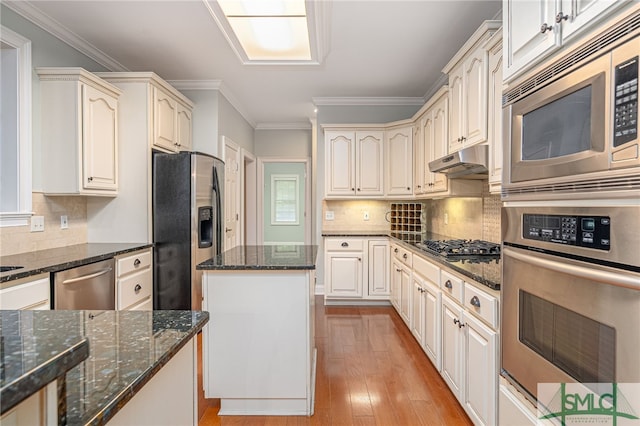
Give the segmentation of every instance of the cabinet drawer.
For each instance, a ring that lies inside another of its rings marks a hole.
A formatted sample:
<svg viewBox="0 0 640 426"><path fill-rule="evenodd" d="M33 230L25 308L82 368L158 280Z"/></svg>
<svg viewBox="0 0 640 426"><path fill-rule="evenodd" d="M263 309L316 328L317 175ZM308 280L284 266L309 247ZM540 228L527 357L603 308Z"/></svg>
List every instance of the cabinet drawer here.
<svg viewBox="0 0 640 426"><path fill-rule="evenodd" d="M413 263L413 258L412 252L408 250L398 246L394 246L392 249L392 255L399 261L411 268Z"/></svg>
<svg viewBox="0 0 640 426"><path fill-rule="evenodd" d="M414 271L434 284L439 285L440 281L440 269L436 266L424 259L416 255L413 258L413 267Z"/></svg>
<svg viewBox="0 0 640 426"><path fill-rule="evenodd" d="M50 309L50 282L49 275L47 274L35 279L31 277L26 280L21 280L14 285L10 287L0 290L0 309L7 310L38 309Z"/></svg>
<svg viewBox="0 0 640 426"><path fill-rule="evenodd" d="M445 271L441 271L441 288L443 293L447 294L457 301L458 303L463 304L463 300L464 282L462 279L455 276Z"/></svg>
<svg viewBox="0 0 640 426"><path fill-rule="evenodd" d="M464 306L471 312L483 320L496 330L498 326L498 302L496 298L485 293L471 284L465 283L464 298Z"/></svg>
<svg viewBox="0 0 640 426"><path fill-rule="evenodd" d="M151 250L145 250L126 255L117 258L117 273L118 277L122 276L131 272L136 271L143 270L151 265Z"/></svg>
<svg viewBox="0 0 640 426"><path fill-rule="evenodd" d="M355 239L345 238L343 239L325 239L325 249L333 251L364 251L364 239Z"/></svg>
<svg viewBox="0 0 640 426"><path fill-rule="evenodd" d="M149 267L148 269L132 274L124 278L118 279L118 309L124 309L150 296L152 289L152 275L151 270Z"/></svg>

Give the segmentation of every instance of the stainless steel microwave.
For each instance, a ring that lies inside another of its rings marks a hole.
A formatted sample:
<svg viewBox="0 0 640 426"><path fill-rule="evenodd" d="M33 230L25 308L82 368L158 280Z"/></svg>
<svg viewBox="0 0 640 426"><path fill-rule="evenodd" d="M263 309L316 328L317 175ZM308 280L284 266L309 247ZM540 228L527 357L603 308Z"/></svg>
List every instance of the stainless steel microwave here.
<svg viewBox="0 0 640 426"><path fill-rule="evenodd" d="M640 190L640 150L638 136L638 103L640 38L637 34L629 38L627 33L625 38L606 47L586 45L588 56L577 57L578 65L558 78L552 79L564 63L554 63L520 86L515 96L507 89L503 102L503 118L505 147L503 185L503 199L555 199L585 193L629 194L629 190ZM540 84L546 77L551 83ZM535 89L527 92L527 84ZM509 102L510 95L515 99Z"/></svg>

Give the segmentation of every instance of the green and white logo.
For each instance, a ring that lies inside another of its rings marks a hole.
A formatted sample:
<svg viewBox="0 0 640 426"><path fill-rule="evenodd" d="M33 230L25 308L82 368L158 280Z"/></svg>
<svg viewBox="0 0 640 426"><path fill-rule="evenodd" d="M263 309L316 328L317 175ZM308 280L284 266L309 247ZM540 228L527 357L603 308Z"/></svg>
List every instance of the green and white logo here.
<svg viewBox="0 0 640 426"><path fill-rule="evenodd" d="M640 426L640 383L540 383L538 387L538 418L540 424L566 425L593 424L597 425L630 426Z"/></svg>

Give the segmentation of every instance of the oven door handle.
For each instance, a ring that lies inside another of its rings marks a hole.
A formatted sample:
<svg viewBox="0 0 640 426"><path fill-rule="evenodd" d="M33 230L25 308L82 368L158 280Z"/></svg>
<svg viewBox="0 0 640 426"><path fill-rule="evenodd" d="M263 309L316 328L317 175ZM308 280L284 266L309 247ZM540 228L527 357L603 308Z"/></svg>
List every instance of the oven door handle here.
<svg viewBox="0 0 640 426"><path fill-rule="evenodd" d="M636 276L627 275L621 272L616 273L593 268L588 268L560 262L544 258L530 254L526 254L519 250L504 246L502 252L504 256L508 256L523 262L547 269L562 273L611 285L628 288L636 290L640 290L640 279Z"/></svg>

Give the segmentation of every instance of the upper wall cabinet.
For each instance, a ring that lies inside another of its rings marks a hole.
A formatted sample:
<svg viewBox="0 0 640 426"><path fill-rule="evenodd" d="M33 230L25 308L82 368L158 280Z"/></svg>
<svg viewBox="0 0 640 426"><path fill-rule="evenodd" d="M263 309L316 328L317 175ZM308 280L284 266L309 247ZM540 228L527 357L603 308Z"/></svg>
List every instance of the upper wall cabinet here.
<svg viewBox="0 0 640 426"><path fill-rule="evenodd" d="M154 87L153 93L154 101L154 114L153 145L164 150L173 152L190 150L192 145L191 136L191 107L182 103L176 95L167 91L160 87Z"/></svg>
<svg viewBox="0 0 640 426"><path fill-rule="evenodd" d="M357 129L342 129L340 130L325 130L325 192L327 197L384 196L383 177L383 152L384 134L383 130Z"/></svg>
<svg viewBox="0 0 640 426"><path fill-rule="evenodd" d="M116 196L118 189L118 98L121 93L119 89L81 68L38 68L37 72L41 81L40 85L42 130L42 184L44 193L52 195L61 194Z"/></svg>
<svg viewBox="0 0 640 426"><path fill-rule="evenodd" d="M502 22L496 21L485 21L447 65L442 71L449 76L449 125L448 148L449 152L454 152L464 147L487 141L487 98L488 76L487 52L482 46L492 34L500 28Z"/></svg>
<svg viewBox="0 0 640 426"><path fill-rule="evenodd" d="M489 155L489 171L488 175L489 189L491 193L500 193L501 189L503 156L502 121L502 115L503 65L502 32L499 31L490 38L485 47L488 53L488 75L489 79L488 90L488 135Z"/></svg>
<svg viewBox="0 0 640 426"><path fill-rule="evenodd" d="M618 0L505 0L503 10L505 53L505 60L503 65L505 81L510 81L530 68L561 47L569 43L579 35L594 27L615 12L620 11L622 7L631 7L635 2Z"/></svg>
<svg viewBox="0 0 640 426"><path fill-rule="evenodd" d="M386 155L385 194L391 196L405 196L413 194L413 126L408 125L400 127L397 127L386 130L385 135Z"/></svg>

